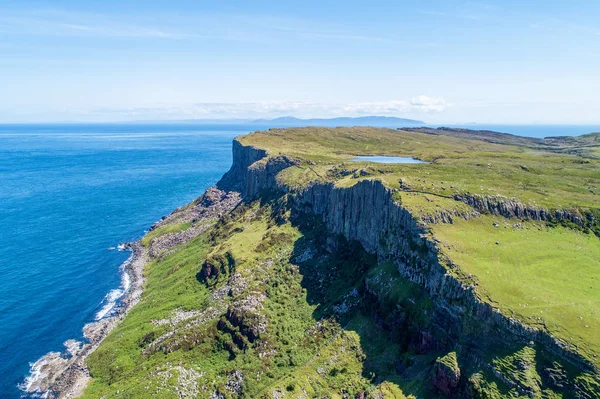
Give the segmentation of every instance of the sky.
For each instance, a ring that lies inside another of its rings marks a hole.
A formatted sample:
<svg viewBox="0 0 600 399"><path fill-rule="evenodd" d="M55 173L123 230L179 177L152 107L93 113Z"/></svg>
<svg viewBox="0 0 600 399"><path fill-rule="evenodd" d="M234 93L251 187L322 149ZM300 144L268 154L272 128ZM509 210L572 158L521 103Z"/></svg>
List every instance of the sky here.
<svg viewBox="0 0 600 399"><path fill-rule="evenodd" d="M302 118L377 115L413 118L433 123L535 123L600 124L600 2L596 0L464 1L441 0L423 1L270 1L140 1L12 1L0 0L0 122L109 121L180 119L266 118L290 115Z"/></svg>

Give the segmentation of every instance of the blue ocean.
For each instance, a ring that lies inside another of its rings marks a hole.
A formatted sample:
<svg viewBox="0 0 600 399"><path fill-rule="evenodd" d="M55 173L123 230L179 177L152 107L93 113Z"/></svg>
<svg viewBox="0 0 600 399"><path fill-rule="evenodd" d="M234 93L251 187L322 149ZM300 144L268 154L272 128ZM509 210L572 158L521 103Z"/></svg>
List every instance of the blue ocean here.
<svg viewBox="0 0 600 399"><path fill-rule="evenodd" d="M0 398L18 398L21 394L18 387L29 373L31 363L50 351L62 351L64 342L69 339L82 339L82 326L111 310L111 291L119 288L121 281L119 266L129 257L128 253L108 250L119 243L140 238L153 222L200 195L218 180L231 164L231 142L234 137L260 128L254 125L134 124L56 124L52 125L0 125L0 360ZM530 136L571 135L599 131L599 127L576 126L548 127L495 125L494 130ZM470 125L465 127L477 129L493 128L485 125Z"/></svg>
<svg viewBox="0 0 600 399"><path fill-rule="evenodd" d="M129 253L107 250L121 242L139 239L151 224L178 207L201 195L205 189L217 182L231 164L231 142L234 137L248 131L246 127L239 126L137 125L0 125L0 359L0 398L17 398L21 395L17 387L29 372L29 364L50 351L62 351L64 340L82 338L82 327L107 311L111 305L108 293L120 286L119 266L128 258Z"/></svg>

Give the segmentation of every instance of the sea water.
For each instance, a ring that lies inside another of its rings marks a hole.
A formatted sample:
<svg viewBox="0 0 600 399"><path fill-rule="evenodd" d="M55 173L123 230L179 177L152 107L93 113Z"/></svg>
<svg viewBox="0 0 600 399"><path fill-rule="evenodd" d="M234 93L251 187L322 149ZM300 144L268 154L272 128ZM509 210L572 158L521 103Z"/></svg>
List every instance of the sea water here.
<svg viewBox="0 0 600 399"><path fill-rule="evenodd" d="M122 242L138 239L160 217L201 195L205 189L216 183L231 164L231 142L235 136L248 132L249 127L239 126L141 125L71 125L0 125L0 398L18 398L21 394L17 387L29 372L29 364L50 351L63 351L63 342L69 339L81 339L84 324L109 315L116 301L127 288L128 282L118 271L130 253L108 250Z"/></svg>

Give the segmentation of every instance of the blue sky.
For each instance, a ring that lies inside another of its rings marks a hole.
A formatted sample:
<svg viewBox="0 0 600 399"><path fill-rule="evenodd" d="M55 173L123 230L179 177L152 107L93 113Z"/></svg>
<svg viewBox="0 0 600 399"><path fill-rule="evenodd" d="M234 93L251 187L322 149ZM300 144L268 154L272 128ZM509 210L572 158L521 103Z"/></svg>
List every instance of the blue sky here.
<svg viewBox="0 0 600 399"><path fill-rule="evenodd" d="M433 123L600 123L600 2L594 1L369 1L175 1L104 1L0 1L0 122L99 121L158 119L278 117L284 115L307 117L359 116L370 114L417 118Z"/></svg>

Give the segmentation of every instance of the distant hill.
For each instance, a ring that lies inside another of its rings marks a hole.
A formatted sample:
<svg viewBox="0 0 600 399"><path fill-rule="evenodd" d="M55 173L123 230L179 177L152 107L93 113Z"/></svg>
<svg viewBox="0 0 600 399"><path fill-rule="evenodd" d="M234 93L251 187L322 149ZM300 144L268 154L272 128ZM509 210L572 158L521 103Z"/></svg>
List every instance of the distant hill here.
<svg viewBox="0 0 600 399"><path fill-rule="evenodd" d="M241 118L231 119L196 119L174 120L143 120L127 122L136 124L153 123L194 124L235 125L255 125L263 127L301 127L308 126L341 127L364 126L397 128L400 127L416 127L425 125L424 121L403 118L380 116L346 117L306 119L297 118L292 116L285 116L272 119L245 119Z"/></svg>
<svg viewBox="0 0 600 399"><path fill-rule="evenodd" d="M387 127L401 127L406 126L425 125L424 121L394 117L380 116L348 117L327 118L303 119L289 116L272 119L260 119L251 121L250 123L260 125L274 125L274 127L316 126L325 126L329 127L346 126L364 126Z"/></svg>

